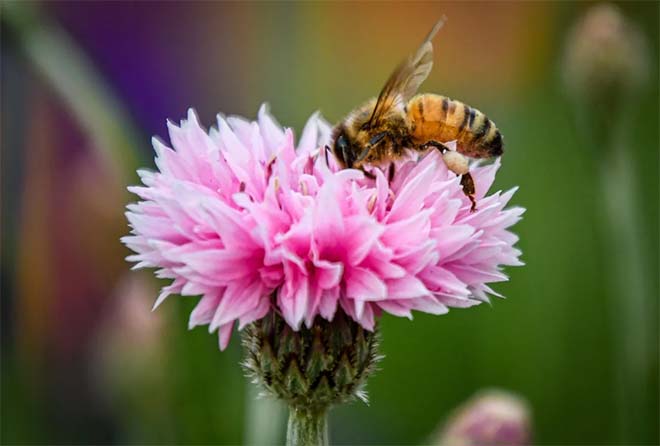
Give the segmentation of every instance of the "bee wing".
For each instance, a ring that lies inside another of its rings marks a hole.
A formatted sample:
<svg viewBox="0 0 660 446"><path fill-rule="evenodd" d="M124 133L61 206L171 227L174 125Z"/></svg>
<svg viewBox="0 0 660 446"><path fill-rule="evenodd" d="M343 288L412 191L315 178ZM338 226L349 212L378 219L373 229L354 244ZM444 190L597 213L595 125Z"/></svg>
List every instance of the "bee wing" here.
<svg viewBox="0 0 660 446"><path fill-rule="evenodd" d="M433 62L433 47L431 41L435 35L445 23L446 18L444 18L437 22L418 49L415 53L409 56L404 62L399 65L391 75L380 93L371 117L367 124L370 127L374 125L392 109L406 103L415 94L422 83L428 76L432 68Z"/></svg>

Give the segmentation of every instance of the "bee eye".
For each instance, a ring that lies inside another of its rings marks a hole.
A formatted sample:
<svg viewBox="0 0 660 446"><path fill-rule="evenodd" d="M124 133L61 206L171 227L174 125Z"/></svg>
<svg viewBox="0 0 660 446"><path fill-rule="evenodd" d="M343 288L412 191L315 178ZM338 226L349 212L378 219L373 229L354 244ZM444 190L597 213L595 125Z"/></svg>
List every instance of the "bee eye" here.
<svg viewBox="0 0 660 446"><path fill-rule="evenodd" d="M338 136L335 142L334 152L338 160L350 168L352 165L352 160L350 155L349 144L348 140L343 133Z"/></svg>
<svg viewBox="0 0 660 446"><path fill-rule="evenodd" d="M344 134L340 134L340 135L337 140L337 143L336 143L339 149L343 151L346 147L347 149L348 144L347 140Z"/></svg>

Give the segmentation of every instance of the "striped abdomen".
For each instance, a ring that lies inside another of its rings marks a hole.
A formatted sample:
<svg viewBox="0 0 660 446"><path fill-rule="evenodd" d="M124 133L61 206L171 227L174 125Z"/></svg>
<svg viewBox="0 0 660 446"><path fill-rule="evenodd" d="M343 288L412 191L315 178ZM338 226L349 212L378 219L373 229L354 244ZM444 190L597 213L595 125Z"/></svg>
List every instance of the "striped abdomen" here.
<svg viewBox="0 0 660 446"><path fill-rule="evenodd" d="M407 114L410 124L410 134L415 144L423 144L429 141L446 142L456 140L458 151L468 156L476 158L487 158L501 155L503 151L502 137L500 132L492 121L487 118L483 113L461 102L437 94L421 94L412 98L406 106Z"/></svg>

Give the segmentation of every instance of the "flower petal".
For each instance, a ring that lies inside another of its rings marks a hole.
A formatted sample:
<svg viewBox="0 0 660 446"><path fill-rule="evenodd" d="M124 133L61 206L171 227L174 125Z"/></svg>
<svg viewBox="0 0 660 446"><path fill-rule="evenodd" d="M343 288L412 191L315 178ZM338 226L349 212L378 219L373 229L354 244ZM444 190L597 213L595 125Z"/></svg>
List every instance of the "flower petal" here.
<svg viewBox="0 0 660 446"><path fill-rule="evenodd" d="M366 269L357 267L346 270L346 293L347 297L357 300L371 301L386 300L388 290L384 282L374 273Z"/></svg>

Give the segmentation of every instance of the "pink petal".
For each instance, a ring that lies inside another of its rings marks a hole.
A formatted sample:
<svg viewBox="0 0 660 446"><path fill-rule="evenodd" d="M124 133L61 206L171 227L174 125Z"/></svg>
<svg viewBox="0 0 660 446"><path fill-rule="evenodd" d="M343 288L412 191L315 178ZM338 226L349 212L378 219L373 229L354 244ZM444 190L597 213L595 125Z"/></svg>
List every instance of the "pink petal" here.
<svg viewBox="0 0 660 446"><path fill-rule="evenodd" d="M409 299L423 296L430 295L430 291L424 286L423 282L416 278L411 276L406 276L402 278L390 280L387 281L387 294L389 299Z"/></svg>
<svg viewBox="0 0 660 446"><path fill-rule="evenodd" d="M338 286L343 274L343 264L338 262L331 262L323 260L314 260L313 263L316 268L315 281L320 288L327 290Z"/></svg>
<svg viewBox="0 0 660 446"><path fill-rule="evenodd" d="M370 301L386 300L388 290L384 282L374 273L366 269L358 267L354 267L347 270L345 274L346 291L346 295L352 299Z"/></svg>
<svg viewBox="0 0 660 446"><path fill-rule="evenodd" d="M318 117L319 113L315 112L308 120L304 127L299 141L298 148L298 153L302 154L306 154L311 152L317 148L318 135L319 131L318 126Z"/></svg>
<svg viewBox="0 0 660 446"><path fill-rule="evenodd" d="M191 313L189 320L189 329L196 327L194 326L209 324L212 320L220 301L221 291L203 296Z"/></svg>
<svg viewBox="0 0 660 446"><path fill-rule="evenodd" d="M394 222L408 217L420 211L425 197L429 190L429 183L434 174L435 165L429 165L425 170L418 175L414 177L405 184L402 190L398 193L387 218L388 222Z"/></svg>
<svg viewBox="0 0 660 446"><path fill-rule="evenodd" d="M474 228L467 225L457 225L453 226L445 226L435 229L432 233L433 237L437 240L437 248L441 259L449 258L453 254L464 246L470 241L470 237L474 234Z"/></svg>
<svg viewBox="0 0 660 446"><path fill-rule="evenodd" d="M357 265L361 263L372 249L377 240L379 239L385 230L383 226L376 223L371 217L363 216L353 216L345 219L346 240L346 246L351 247L348 251L348 263L352 265Z"/></svg>
<svg viewBox="0 0 660 446"><path fill-rule="evenodd" d="M282 311L282 315L286 322L295 330L299 329L307 309L307 301L309 285L307 278L298 273L292 273L291 277L286 280L278 293L277 302Z"/></svg>
<svg viewBox="0 0 660 446"><path fill-rule="evenodd" d="M339 288L334 288L329 290L324 290L321 295L321 298L319 304L319 314L327 320L332 320L336 311L339 298Z"/></svg>
<svg viewBox="0 0 660 446"><path fill-rule="evenodd" d="M234 324L235 323L231 322L220 327L218 335L219 339L219 347L221 351L225 350L230 340L233 329Z"/></svg>
<svg viewBox="0 0 660 446"><path fill-rule="evenodd" d="M222 297L212 320L209 326L209 331L212 332L217 328L226 324L238 318L257 307L263 294L263 287L259 281L254 281L247 284L231 284L227 286Z"/></svg>

